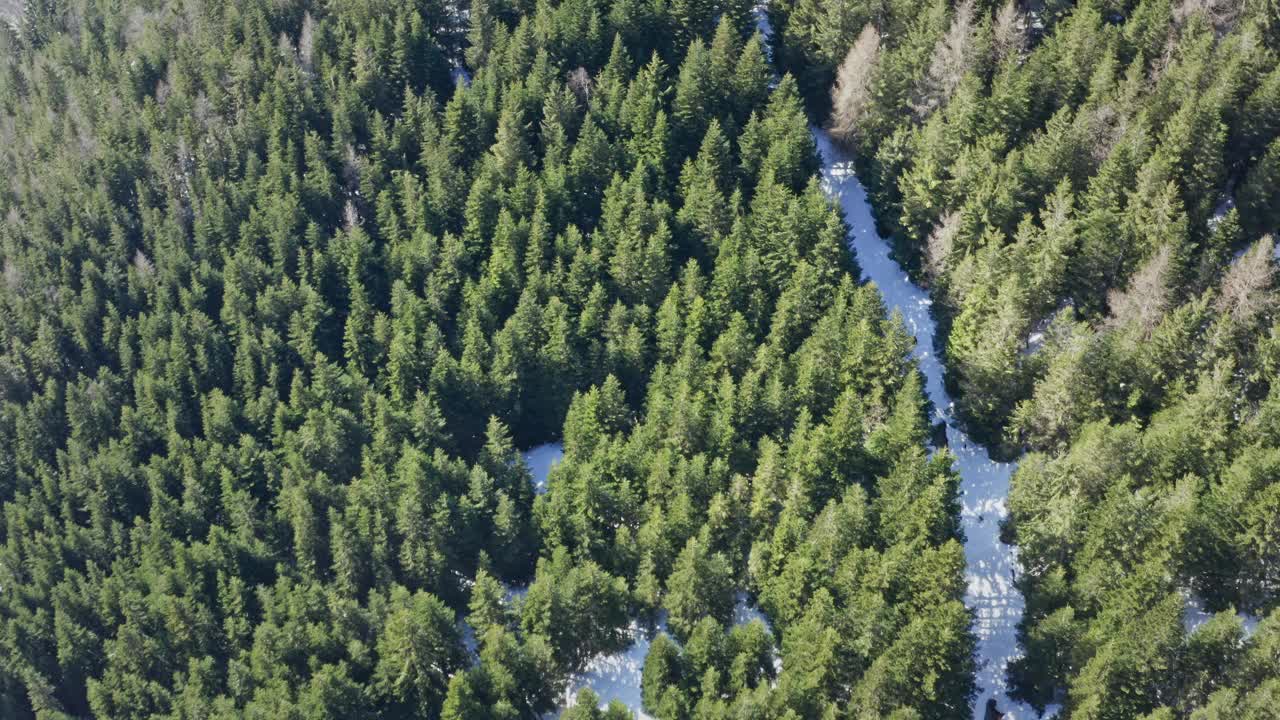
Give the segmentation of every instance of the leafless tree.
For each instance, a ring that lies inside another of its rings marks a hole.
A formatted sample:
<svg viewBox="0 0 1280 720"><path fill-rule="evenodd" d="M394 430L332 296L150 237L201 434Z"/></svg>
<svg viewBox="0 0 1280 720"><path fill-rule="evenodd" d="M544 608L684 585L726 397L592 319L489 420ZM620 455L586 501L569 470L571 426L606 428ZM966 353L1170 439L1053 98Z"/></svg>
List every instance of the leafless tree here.
<svg viewBox="0 0 1280 720"><path fill-rule="evenodd" d="M835 84L831 92L833 108L830 123L830 130L834 137L843 142L851 142L857 137L862 120L872 100L872 85L880 54L881 38L877 29L871 24L867 24L839 67Z"/></svg>
<svg viewBox="0 0 1280 720"><path fill-rule="evenodd" d="M351 199L347 199L344 205L343 212L343 225L346 230L351 230L357 227L361 224L361 219L357 208L355 204Z"/></svg>
<svg viewBox="0 0 1280 720"><path fill-rule="evenodd" d="M1183 0L1173 9L1174 21L1178 26L1182 26L1192 17L1202 13L1220 35L1224 34L1233 28L1243 11L1244 3L1240 0Z"/></svg>
<svg viewBox="0 0 1280 720"><path fill-rule="evenodd" d="M1216 305L1218 310L1229 314L1238 322L1246 322L1271 305L1274 300L1271 292L1275 271L1273 256L1275 248L1273 238L1268 234L1259 240L1236 260L1224 275Z"/></svg>
<svg viewBox="0 0 1280 720"><path fill-rule="evenodd" d="M132 263L138 274L144 278L150 277L154 271L154 265L139 247L135 252Z"/></svg>
<svg viewBox="0 0 1280 720"><path fill-rule="evenodd" d="M960 227L961 213L954 210L944 215L928 237L925 250L925 269L931 281L936 281L946 269L947 260L952 250L953 244Z"/></svg>
<svg viewBox="0 0 1280 720"><path fill-rule="evenodd" d="M584 67L580 66L568 74L568 86L581 102L586 102L590 97L593 85L592 80L587 70Z"/></svg>
<svg viewBox="0 0 1280 720"><path fill-rule="evenodd" d="M360 183L365 165L364 160L357 152L356 148L349 144L345 148L345 153L343 159L342 174L344 187L348 193L358 194L360 189Z"/></svg>
<svg viewBox="0 0 1280 720"><path fill-rule="evenodd" d="M951 25L934 46L927 73L916 89L912 105L913 109L920 118L926 118L949 100L972 63L972 49L975 30L973 0L964 0L956 9Z"/></svg>
<svg viewBox="0 0 1280 720"><path fill-rule="evenodd" d="M315 21L308 10L304 15L297 45L297 53L303 68L307 73L311 73L313 69L313 56Z"/></svg>
<svg viewBox="0 0 1280 720"><path fill-rule="evenodd" d="M280 57L297 62L299 60L296 47L287 32L281 31L277 41L277 52Z"/></svg>
<svg viewBox="0 0 1280 720"><path fill-rule="evenodd" d="M5 258L3 266L3 278L5 286L10 292L16 293L23 286L24 274L19 266L14 262L12 258Z"/></svg>
<svg viewBox="0 0 1280 720"><path fill-rule="evenodd" d="M154 96L158 104L163 106L172 94L173 86L172 82L176 63L170 63L167 76L158 80L155 87Z"/></svg>
<svg viewBox="0 0 1280 720"><path fill-rule="evenodd" d="M1171 251L1170 245L1164 244L1132 277L1125 291L1112 290L1108 297L1112 315L1109 324L1115 327L1136 326L1144 336L1154 329L1163 316L1168 304Z"/></svg>
<svg viewBox="0 0 1280 720"><path fill-rule="evenodd" d="M1115 106L1106 101L1093 106L1082 119L1087 123L1085 137L1087 149L1094 163L1101 165L1128 130L1128 118L1118 112Z"/></svg>
<svg viewBox="0 0 1280 720"><path fill-rule="evenodd" d="M997 60L1002 61L1012 57L1020 57L1026 48L1027 40L1027 30L1025 16L1019 11L1016 0L1007 0L996 15L993 30L993 42Z"/></svg>
<svg viewBox="0 0 1280 720"><path fill-rule="evenodd" d="M24 11L24 0L0 0L0 21L7 22L15 31L19 28L21 24Z"/></svg>

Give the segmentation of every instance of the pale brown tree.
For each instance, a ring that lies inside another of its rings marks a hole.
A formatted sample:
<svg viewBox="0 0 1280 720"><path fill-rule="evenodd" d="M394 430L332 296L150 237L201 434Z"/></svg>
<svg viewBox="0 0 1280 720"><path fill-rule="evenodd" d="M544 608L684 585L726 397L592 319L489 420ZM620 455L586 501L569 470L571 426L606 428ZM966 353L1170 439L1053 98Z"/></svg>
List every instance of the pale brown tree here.
<svg viewBox="0 0 1280 720"><path fill-rule="evenodd" d="M1025 17L1018 8L1016 0L1007 0L996 14L993 27L993 45L998 63L1011 58L1020 58L1026 48L1027 40L1027 26Z"/></svg>
<svg viewBox="0 0 1280 720"><path fill-rule="evenodd" d="M1230 315L1236 322L1245 323L1268 308L1275 301L1271 291L1275 274L1273 237L1267 235L1260 239L1237 259L1223 276L1219 296L1215 305L1219 311Z"/></svg>
<svg viewBox="0 0 1280 720"><path fill-rule="evenodd" d="M1172 251L1170 244L1164 244L1133 275L1124 291L1113 290L1107 295L1112 317L1107 323L1114 327L1136 327L1143 336L1148 335L1158 325L1168 306L1170 291L1170 272Z"/></svg>
<svg viewBox="0 0 1280 720"><path fill-rule="evenodd" d="M973 62L973 40L976 29L973 0L964 0L956 9L950 26L934 46L927 72L915 89L911 103L913 111L923 120L948 102Z"/></svg>
<svg viewBox="0 0 1280 720"><path fill-rule="evenodd" d="M839 67L835 84L831 90L832 108L830 131L835 138L846 143L853 143L859 134L862 121L873 100L873 84L881 49L881 38L877 29L871 24L867 24Z"/></svg>

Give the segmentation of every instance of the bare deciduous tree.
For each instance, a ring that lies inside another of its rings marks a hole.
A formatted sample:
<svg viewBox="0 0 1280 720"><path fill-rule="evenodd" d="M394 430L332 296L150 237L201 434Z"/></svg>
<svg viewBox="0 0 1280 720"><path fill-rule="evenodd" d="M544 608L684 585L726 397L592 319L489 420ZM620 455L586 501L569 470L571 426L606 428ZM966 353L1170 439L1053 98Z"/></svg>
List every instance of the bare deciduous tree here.
<svg viewBox="0 0 1280 720"><path fill-rule="evenodd" d="M18 292L23 284L24 274L19 266L14 262L12 258L5 258L3 266L3 279L5 287L11 292Z"/></svg>
<svg viewBox="0 0 1280 720"><path fill-rule="evenodd" d="M297 46L297 53L303 68L307 73L311 73L313 69L313 57L315 22L309 11L304 14Z"/></svg>
<svg viewBox="0 0 1280 720"><path fill-rule="evenodd" d="M1086 147L1093 161L1100 166L1127 131L1128 118L1118 112L1113 104L1105 102L1092 107L1085 118L1087 130L1085 135Z"/></svg>
<svg viewBox="0 0 1280 720"><path fill-rule="evenodd" d="M568 74L567 84L580 101L585 102L590 98L593 85L590 75L584 67L580 66Z"/></svg>
<svg viewBox="0 0 1280 720"><path fill-rule="evenodd" d="M1140 329L1143 335L1149 334L1157 326L1168 305L1171 246L1166 244L1161 246L1131 278L1127 288L1123 291L1112 290L1107 297L1112 315L1108 324L1114 327L1133 325Z"/></svg>
<svg viewBox="0 0 1280 720"><path fill-rule="evenodd" d="M1220 312L1229 313L1236 322L1246 322L1271 305L1274 299L1270 291L1274 277L1274 240L1268 235L1259 240L1236 260L1224 275L1216 305Z"/></svg>
<svg viewBox="0 0 1280 720"><path fill-rule="evenodd" d="M915 90L912 107L916 114L923 119L945 104L949 100L972 63L972 42L975 31L973 0L964 0L956 9L951 25L934 46L927 73Z"/></svg>
<svg viewBox="0 0 1280 720"><path fill-rule="evenodd" d="M925 269L931 281L934 281L945 271L947 260L951 252L955 238L959 230L961 216L959 211L953 210L944 215L928 237L925 250Z"/></svg>
<svg viewBox="0 0 1280 720"><path fill-rule="evenodd" d="M139 247L135 252L133 259L133 265L138 274L145 278L150 277L154 271L154 265Z"/></svg>
<svg viewBox="0 0 1280 720"><path fill-rule="evenodd" d="M1027 41L1026 22L1025 16L1018 9L1016 0L1007 0L996 15L993 28L993 44L998 62L1013 57L1020 57L1025 50Z"/></svg>
<svg viewBox="0 0 1280 720"><path fill-rule="evenodd" d="M349 231L361 225L361 220L358 209L355 204L351 199L347 199L344 205L343 212L343 228Z"/></svg>
<svg viewBox="0 0 1280 720"><path fill-rule="evenodd" d="M1242 13L1244 3L1240 0L1182 0L1174 9L1173 14L1175 23L1180 26L1193 16L1203 13L1219 34L1224 34L1234 27Z"/></svg>
<svg viewBox="0 0 1280 720"><path fill-rule="evenodd" d="M294 45L292 40L286 32L281 31L277 41L277 52L282 58L286 58L294 61L298 61L297 49Z"/></svg>
<svg viewBox="0 0 1280 720"><path fill-rule="evenodd" d="M851 142L857 137L861 122L872 100L872 85L880 54L881 38L877 29L871 24L867 24L839 67L835 84L832 89L832 110L830 129L833 136L843 142Z"/></svg>

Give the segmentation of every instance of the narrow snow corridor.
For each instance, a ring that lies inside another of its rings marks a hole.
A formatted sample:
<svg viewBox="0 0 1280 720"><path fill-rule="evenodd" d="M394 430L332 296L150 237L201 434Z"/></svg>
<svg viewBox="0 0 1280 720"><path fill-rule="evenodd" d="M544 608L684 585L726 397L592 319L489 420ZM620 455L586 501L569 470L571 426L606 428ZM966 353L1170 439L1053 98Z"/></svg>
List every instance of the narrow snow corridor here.
<svg viewBox="0 0 1280 720"><path fill-rule="evenodd" d="M988 699L995 698L999 709L1010 720L1037 717L1032 709L1007 697L1006 666L1019 655L1016 630L1024 609L1024 599L1013 583L1017 567L1017 549L999 541L999 524L1007 515L1006 504L1013 464L992 461L985 448L970 440L956 425L952 403L943 385L943 366L933 351L935 329L929 293L913 284L889 254L889 245L878 236L864 188L856 177L851 160L836 146L825 131L814 128L812 132L822 157L822 188L841 205L850 228L850 241L865 278L877 285L890 312L897 311L916 340L914 355L926 380L926 392L936 409L936 419L945 422L948 443L957 460L955 466L961 477L962 524L965 535L966 576L967 580L966 605L975 611L979 693L973 707L974 718L983 719Z"/></svg>

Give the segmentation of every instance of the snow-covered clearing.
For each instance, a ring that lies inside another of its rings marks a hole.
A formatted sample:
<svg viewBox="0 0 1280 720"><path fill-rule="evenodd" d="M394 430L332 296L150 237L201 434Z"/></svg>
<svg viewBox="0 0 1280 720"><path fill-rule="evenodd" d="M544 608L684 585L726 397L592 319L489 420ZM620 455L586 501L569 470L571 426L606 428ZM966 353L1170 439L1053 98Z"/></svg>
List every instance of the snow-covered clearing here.
<svg viewBox="0 0 1280 720"><path fill-rule="evenodd" d="M1016 629L1024 609L1024 598L1013 583L1018 566L1016 549L999 541L999 524L1007 515L1006 500L1014 464L991 461L986 449L970 440L955 422L952 402L943 385L943 366L934 352L935 325L928 293L914 284L890 256L888 244L878 236L866 194L847 155L835 145L826 132L815 128L812 132L823 159L822 172L823 188L842 207L850 229L850 241L866 280L876 283L890 312L899 312L906 327L916 337L915 357L926 380L926 393L936 409L936 419L946 423L947 439L961 477L962 526L966 537L965 546L967 587L965 604L975 611L979 694L974 704L974 717L983 718L988 699L993 698L1009 720L1037 717L1030 707L1009 698L1005 671L1009 662L1019 656Z"/></svg>
<svg viewBox="0 0 1280 720"><path fill-rule="evenodd" d="M583 671L571 677L563 701L564 708L573 705L577 693L584 688L589 688L599 696L602 709L612 700L620 700L641 720L647 720L652 717L642 711L641 704L641 678L644 662L652 640L658 633L667 632L664 613L653 628L648 629L633 621L628 630L634 642L626 649L618 653L597 656L591 660ZM745 591L736 595L733 617L734 627L758 620L772 633L772 627L768 619L758 608L751 604ZM774 663L775 674L781 671L781 658L775 654Z"/></svg>
<svg viewBox="0 0 1280 720"><path fill-rule="evenodd" d="M602 708L614 700L620 701L630 709L639 720L650 720L651 716L642 711L641 678L644 662L652 640L658 633L667 631L664 617L651 629L643 627L636 621L632 621L627 631L633 639L632 645L620 652L606 655L598 655L589 662L584 670L570 678L563 700L563 707L573 706L578 691L588 687L597 694Z"/></svg>

